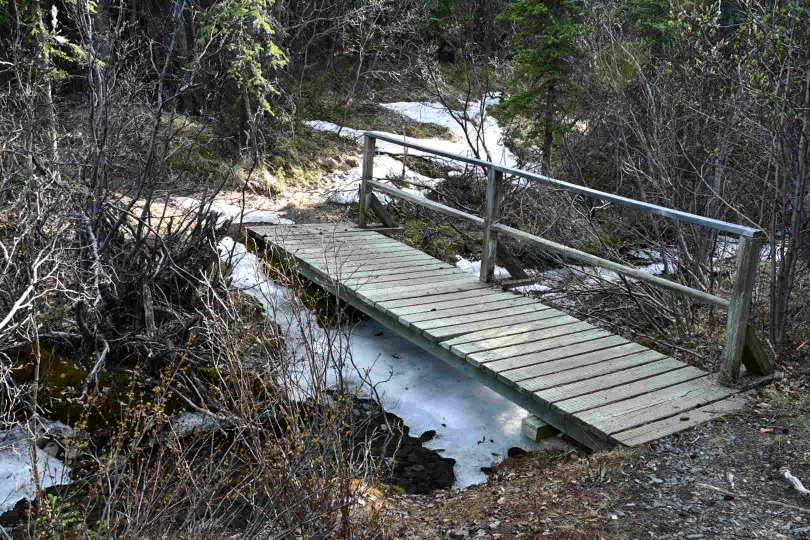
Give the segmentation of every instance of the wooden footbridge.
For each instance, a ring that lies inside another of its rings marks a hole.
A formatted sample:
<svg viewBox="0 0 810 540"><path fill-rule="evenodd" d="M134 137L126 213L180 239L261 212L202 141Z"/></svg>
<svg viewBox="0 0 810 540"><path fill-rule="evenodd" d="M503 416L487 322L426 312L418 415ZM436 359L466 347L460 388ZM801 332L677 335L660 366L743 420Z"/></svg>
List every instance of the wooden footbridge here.
<svg viewBox="0 0 810 540"><path fill-rule="evenodd" d="M752 346L753 335L747 324L753 277L758 262L760 232L754 229L670 210L475 159L449 154L370 132L366 136L360 226L348 223L249 227L249 234L276 256L293 264L299 273L411 341L589 447L600 450L618 444L635 446L735 411L744 405L743 385L737 383L742 362L750 377L770 374L767 357ZM539 245L545 249L669 289L729 310L728 340L718 377L570 316L535 299L505 291L491 283L499 233ZM560 187L571 191L740 235L738 273L732 297L725 299L498 224L501 185L504 173ZM485 167L489 174L486 214L482 219L372 180L375 139L383 139L426 153ZM368 209L372 209L390 229L396 225L371 190L379 191L478 224L485 229L481 276L473 276L365 226Z"/></svg>

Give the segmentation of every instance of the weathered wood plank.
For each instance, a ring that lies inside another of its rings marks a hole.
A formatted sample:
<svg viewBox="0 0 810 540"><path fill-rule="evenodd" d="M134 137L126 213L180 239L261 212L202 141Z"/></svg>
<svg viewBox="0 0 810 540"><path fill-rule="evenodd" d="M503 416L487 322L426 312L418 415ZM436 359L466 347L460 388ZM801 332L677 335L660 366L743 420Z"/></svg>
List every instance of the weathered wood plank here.
<svg viewBox="0 0 810 540"><path fill-rule="evenodd" d="M400 317L425 313L433 313L456 308L466 308L473 309L477 306L495 302L509 301L524 297L512 294L492 291L488 294L469 298L452 298L430 303L392 308L388 311L393 315Z"/></svg>
<svg viewBox="0 0 810 540"><path fill-rule="evenodd" d="M378 276L373 274L364 276L351 275L351 276L342 277L342 281L345 286L350 286L359 290L359 286L365 286L367 290L373 288L397 287L406 284L415 284L417 280L426 280L434 277L438 281L452 279L451 277L465 276L469 275L461 271L450 269L434 269L429 271L417 272L409 275L405 274L386 275ZM369 287L372 285L376 287Z"/></svg>
<svg viewBox="0 0 810 540"><path fill-rule="evenodd" d="M644 395L657 390L687 382L706 376L705 372L695 367L683 365L677 369L632 382L628 381L624 384L566 400L560 401L555 404L558 408L568 413L579 413L594 408Z"/></svg>
<svg viewBox="0 0 810 540"><path fill-rule="evenodd" d="M452 274L437 275L422 277L414 277L404 280L398 280L390 282L379 282L365 278L358 280L348 280L343 284L363 294L376 290L388 290L406 285L409 287L426 284L437 284L452 281L467 281L469 274L463 273L450 273Z"/></svg>
<svg viewBox="0 0 810 540"><path fill-rule="evenodd" d="M516 369L503 373L504 377L515 383L537 378L541 378L556 373L592 365L646 350L643 346L633 343L624 343L626 344L599 350L574 355L570 357L538 364Z"/></svg>
<svg viewBox="0 0 810 540"><path fill-rule="evenodd" d="M648 423L670 417L699 406L711 403L738 393L738 390L719 386L713 378L707 376L702 378L645 394L634 398L585 411L577 415L579 419L603 433L609 435Z"/></svg>
<svg viewBox="0 0 810 540"><path fill-rule="evenodd" d="M358 265L358 269L354 271L352 275L359 277L373 276L378 277L392 275L407 275L413 272L422 272L431 270L450 269L455 268L442 262L430 262L428 261L424 263L418 262L406 266L394 264L389 264L383 265L379 268L375 268L368 270L363 268L363 264Z"/></svg>
<svg viewBox="0 0 810 540"><path fill-rule="evenodd" d="M589 324L582 322L574 322L574 323L518 334L511 335L506 337L496 338L461 344L451 347L451 351L462 356L475 353L536 341L542 340L565 335L572 334L596 328Z"/></svg>
<svg viewBox="0 0 810 540"><path fill-rule="evenodd" d="M609 348L629 343L619 336L612 336L608 335L600 338L586 341L565 347L561 347L520 356L492 361L484 357L483 364L484 368L497 374L528 367L538 364L566 358L593 351ZM479 354L467 356L467 361L481 363Z"/></svg>
<svg viewBox="0 0 810 540"><path fill-rule="evenodd" d="M542 320L495 329L475 332L449 339L443 342L441 346L446 349L450 349L454 346L489 339L494 339L562 325L580 322L580 321L561 312L557 317L546 320Z"/></svg>
<svg viewBox="0 0 810 540"><path fill-rule="evenodd" d="M421 297L402 299L392 299L375 302L379 307L387 312L394 309L402 307L407 307L428 304L450 300L466 300L472 298L482 298L500 292L495 289L487 287L474 290L457 293L454 292L431 295Z"/></svg>
<svg viewBox="0 0 810 540"><path fill-rule="evenodd" d="M378 254L400 252L410 252L414 249L397 242L390 242L382 245L360 244L356 245L345 244L330 246L323 246L294 248L296 247L285 248L285 251L293 255L300 256L314 255L325 256L347 254L373 256Z"/></svg>
<svg viewBox="0 0 810 540"><path fill-rule="evenodd" d="M531 303L520 305L496 310L457 316L429 320L416 322L411 325L415 328L423 331L448 326L459 325L479 321L483 318L489 319L493 321L516 315L533 313L551 310L552 309L541 304Z"/></svg>
<svg viewBox="0 0 810 540"><path fill-rule="evenodd" d="M370 258L365 256L361 257L346 256L336 257L298 257L302 260L326 264L328 268L349 270L356 271L370 271L380 269L393 269L406 268L412 265L430 264L433 262L417 253L412 254L402 253L391 256Z"/></svg>
<svg viewBox="0 0 810 540"><path fill-rule="evenodd" d="M683 362L667 357L656 351L646 350L640 352L583 367L557 373L538 378L521 381L519 386L529 392L533 392L537 398L552 403L616 386L683 367Z"/></svg>
<svg viewBox="0 0 810 540"><path fill-rule="evenodd" d="M532 354L559 348L567 349L575 344L592 341L612 335L603 329L592 327L577 332L535 341L475 353L468 355L468 361L477 364L523 357Z"/></svg>
<svg viewBox="0 0 810 540"><path fill-rule="evenodd" d="M497 320L489 320L479 321L463 324L431 329L422 331L433 339L443 341L462 334L507 326L545 319L559 316L560 312L552 309L545 309L547 310L537 312L501 318Z"/></svg>
<svg viewBox="0 0 810 540"><path fill-rule="evenodd" d="M324 262L331 268L359 266L371 267L382 264L389 265L395 262L416 261L429 261L429 257L418 252L414 253L406 252L388 253L377 257L370 257L365 254L350 254L328 255L321 253L305 255L300 254L295 257L308 262Z"/></svg>
<svg viewBox="0 0 810 540"><path fill-rule="evenodd" d="M400 316L399 321L406 324L450 317L472 314L477 314L484 317L488 312L508 308L525 305L532 305L536 304L531 298L525 297L514 297L509 299L486 303L479 303L458 307L455 303L447 304L444 309L436 309Z"/></svg>
<svg viewBox="0 0 810 540"><path fill-rule="evenodd" d="M699 407L666 419L614 434L613 438L624 445L631 446L637 446L678 432L712 420L740 410L746 405L747 399L742 396L736 395L707 405Z"/></svg>
<svg viewBox="0 0 810 540"><path fill-rule="evenodd" d="M435 285L418 285L411 287L402 287L387 289L368 291L362 295L375 303L387 300L407 299L409 298L430 296L438 294L444 294L489 288L472 277L472 280L461 280Z"/></svg>
<svg viewBox="0 0 810 540"><path fill-rule="evenodd" d="M329 238L312 238L304 240L288 241L279 241L273 243L275 245L288 251L312 249L322 249L327 250L355 248L376 249L377 247L397 245L402 246L402 244L383 236L379 236L370 239L366 238L362 238L355 240L348 240Z"/></svg>

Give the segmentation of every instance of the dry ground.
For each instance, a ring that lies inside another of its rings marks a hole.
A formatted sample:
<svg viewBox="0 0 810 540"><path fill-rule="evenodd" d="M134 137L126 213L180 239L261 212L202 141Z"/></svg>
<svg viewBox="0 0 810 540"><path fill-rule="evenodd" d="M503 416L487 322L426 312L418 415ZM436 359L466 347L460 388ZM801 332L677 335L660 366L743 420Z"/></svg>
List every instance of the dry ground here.
<svg viewBox="0 0 810 540"><path fill-rule="evenodd" d="M755 394L747 410L637 449L623 449L591 455L542 455L506 460L487 484L452 492L438 492L430 496L402 496L391 500L389 523L391 538L426 539L446 537L600 539L686 538L691 539L778 538L810 538L810 498L793 490L779 472L786 468L810 485L810 401L807 375L793 375L788 381L774 383Z"/></svg>

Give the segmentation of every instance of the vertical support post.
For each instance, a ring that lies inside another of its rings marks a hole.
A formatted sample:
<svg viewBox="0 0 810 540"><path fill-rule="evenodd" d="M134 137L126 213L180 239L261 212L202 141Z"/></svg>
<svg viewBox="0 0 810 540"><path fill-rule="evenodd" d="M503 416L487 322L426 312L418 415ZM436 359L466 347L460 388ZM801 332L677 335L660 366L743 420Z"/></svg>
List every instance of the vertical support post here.
<svg viewBox="0 0 810 540"><path fill-rule="evenodd" d="M367 215L369 207L369 194L371 190L366 181L373 179L373 166L376 143L376 139L366 133L364 136L364 145L361 182L359 190L359 219L358 221L359 227L364 228L367 226Z"/></svg>
<svg viewBox="0 0 810 540"><path fill-rule="evenodd" d="M730 382L738 378L742 360L753 290L756 280L760 250L762 242L762 233L758 232L754 237L740 237L737 258L737 272L728 313L726 345L721 362L720 371L721 382Z"/></svg>
<svg viewBox="0 0 810 540"><path fill-rule="evenodd" d="M493 167L489 167L486 196L486 209L484 219L484 229L482 255L480 274L479 278L481 282L488 283L493 281L494 277L497 249L498 233L491 230L491 226L497 222L500 218L500 212L503 187L503 171L496 171Z"/></svg>

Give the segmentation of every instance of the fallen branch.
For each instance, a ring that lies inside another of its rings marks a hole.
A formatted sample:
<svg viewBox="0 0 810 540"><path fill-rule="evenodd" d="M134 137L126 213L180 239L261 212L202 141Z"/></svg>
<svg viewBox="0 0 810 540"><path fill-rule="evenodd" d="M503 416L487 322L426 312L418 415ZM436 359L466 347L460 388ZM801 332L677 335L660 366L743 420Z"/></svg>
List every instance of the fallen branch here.
<svg viewBox="0 0 810 540"><path fill-rule="evenodd" d="M810 515L810 509L785 503L778 501L763 499L746 495L745 493L733 492L709 484L701 483L696 483L696 486L712 490L732 497L739 498L746 497L754 501L766 504L779 506L798 512L804 513Z"/></svg>
<svg viewBox="0 0 810 540"><path fill-rule="evenodd" d="M801 481L797 477L793 476L787 468L780 469L780 471L785 479L792 484L795 490L804 495L810 497L810 490L804 487Z"/></svg>

